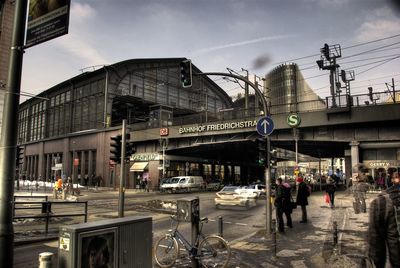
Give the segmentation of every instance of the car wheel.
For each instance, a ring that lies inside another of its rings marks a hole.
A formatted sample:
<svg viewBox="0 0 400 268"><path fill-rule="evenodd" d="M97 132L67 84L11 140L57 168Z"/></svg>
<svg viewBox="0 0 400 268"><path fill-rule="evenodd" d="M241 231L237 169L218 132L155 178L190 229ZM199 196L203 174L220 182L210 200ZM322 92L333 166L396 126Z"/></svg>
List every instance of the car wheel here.
<svg viewBox="0 0 400 268"><path fill-rule="evenodd" d="M220 207L219 203L218 205L217 203L215 206L216 209L219 209Z"/></svg>
<svg viewBox="0 0 400 268"><path fill-rule="evenodd" d="M245 206L248 210L250 208L250 204L249 201L246 201Z"/></svg>

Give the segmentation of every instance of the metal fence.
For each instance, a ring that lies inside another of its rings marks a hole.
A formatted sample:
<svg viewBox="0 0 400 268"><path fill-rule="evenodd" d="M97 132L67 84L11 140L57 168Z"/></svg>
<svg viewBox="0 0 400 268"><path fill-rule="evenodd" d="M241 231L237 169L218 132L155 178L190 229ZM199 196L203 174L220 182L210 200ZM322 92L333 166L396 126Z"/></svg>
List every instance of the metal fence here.
<svg viewBox="0 0 400 268"><path fill-rule="evenodd" d="M66 201L57 201L55 202L47 200L47 196L14 196L13 209L13 220L24 219L45 219L45 234L48 235L49 229L50 219L54 218L79 217L83 217L85 222L87 222L88 206L88 201L76 201L72 202ZM73 209L75 212L79 204L83 204L83 212L63 213L58 213L54 212L56 207L60 206L64 207L68 205L72 205L75 207ZM33 199L35 198L41 198L46 200L44 201L14 201L20 199ZM24 212L16 214L17 211L25 211L28 210L29 212ZM32 212L32 210L41 211L36 213Z"/></svg>

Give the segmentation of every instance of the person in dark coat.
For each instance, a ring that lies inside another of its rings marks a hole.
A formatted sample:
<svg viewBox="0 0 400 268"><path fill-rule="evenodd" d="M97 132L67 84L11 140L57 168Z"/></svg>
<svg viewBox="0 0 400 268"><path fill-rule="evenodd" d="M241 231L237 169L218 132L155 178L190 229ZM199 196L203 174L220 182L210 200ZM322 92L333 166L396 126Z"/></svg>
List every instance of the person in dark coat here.
<svg viewBox="0 0 400 268"><path fill-rule="evenodd" d="M289 228L293 228L291 216L292 211L291 200L291 189L289 184L287 183L282 183L282 179L278 178L276 181L277 187L276 189L275 200L274 204L276 208L276 215L278 223L278 231L282 233L284 232L284 228L283 213L285 214L287 221L287 225Z"/></svg>
<svg viewBox="0 0 400 268"><path fill-rule="evenodd" d="M325 191L329 196L330 198L330 207L333 208L334 208L334 196L335 198L336 185L333 179L331 178L329 178L327 182L326 188Z"/></svg>
<svg viewBox="0 0 400 268"><path fill-rule="evenodd" d="M394 172L392 176L392 186L383 192L371 202L370 209L367 242L367 254L370 260L374 263L376 268L393 267L400 267L400 187L400 178L398 172ZM388 262L391 266L386 266Z"/></svg>
<svg viewBox="0 0 400 268"><path fill-rule="evenodd" d="M304 182L303 178L299 177L296 180L296 184L298 185L297 196L296 201L297 205L301 206L302 212L302 221L301 219L300 223L307 223L307 212L306 207L308 204L308 197L310 194L309 189L305 182Z"/></svg>
<svg viewBox="0 0 400 268"><path fill-rule="evenodd" d="M363 164L358 164L353 168L352 183L352 190L354 198L353 206L356 214L360 212L366 213L366 192L368 191L369 187L368 183L366 183L367 179L367 175L365 174L369 171L368 170Z"/></svg>

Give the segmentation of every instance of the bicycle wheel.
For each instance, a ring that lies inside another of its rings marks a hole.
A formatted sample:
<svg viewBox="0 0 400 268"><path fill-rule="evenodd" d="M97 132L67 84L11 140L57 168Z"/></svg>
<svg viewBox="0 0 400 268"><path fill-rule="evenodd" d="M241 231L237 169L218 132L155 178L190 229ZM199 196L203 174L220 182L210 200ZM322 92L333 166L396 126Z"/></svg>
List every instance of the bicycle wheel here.
<svg viewBox="0 0 400 268"><path fill-rule="evenodd" d="M159 266L164 268L171 267L175 262L178 257L179 251L179 246L175 238L168 236L164 236L159 239L155 244L154 249L154 257L156 262Z"/></svg>
<svg viewBox="0 0 400 268"><path fill-rule="evenodd" d="M207 236L200 244L198 253L199 258L204 267L226 267L230 259L231 253L230 247L226 241L221 237L216 235Z"/></svg>

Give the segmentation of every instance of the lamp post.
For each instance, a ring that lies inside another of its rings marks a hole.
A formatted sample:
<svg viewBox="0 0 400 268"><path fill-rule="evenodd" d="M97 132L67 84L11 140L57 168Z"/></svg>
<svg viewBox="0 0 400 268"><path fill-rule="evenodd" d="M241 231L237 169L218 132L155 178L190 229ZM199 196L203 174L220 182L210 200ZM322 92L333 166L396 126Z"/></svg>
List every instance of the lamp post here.
<svg viewBox="0 0 400 268"><path fill-rule="evenodd" d="M271 181L270 158L270 139L267 134L264 138L266 142L266 160L267 164L265 167L266 189L266 197L267 201L266 208L266 226L267 234L270 234L272 230L271 226L272 218L272 208L270 200L271 198ZM255 91L259 98L262 102L264 115L270 115L267 104L266 100L262 93L256 85L245 78L241 76L229 73L211 72L206 73L193 73L193 75L206 75L225 76L234 78L242 81L251 86Z"/></svg>

